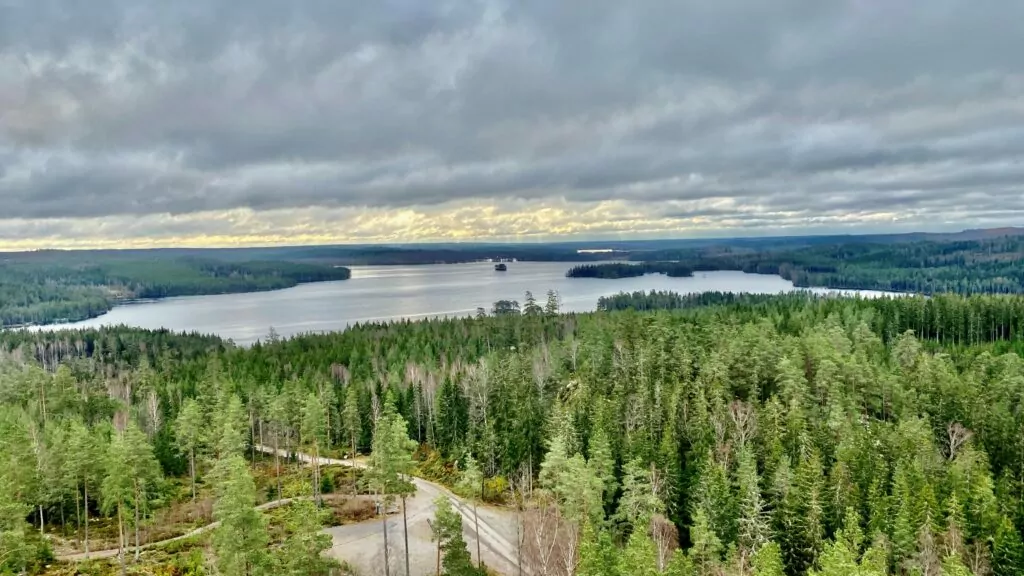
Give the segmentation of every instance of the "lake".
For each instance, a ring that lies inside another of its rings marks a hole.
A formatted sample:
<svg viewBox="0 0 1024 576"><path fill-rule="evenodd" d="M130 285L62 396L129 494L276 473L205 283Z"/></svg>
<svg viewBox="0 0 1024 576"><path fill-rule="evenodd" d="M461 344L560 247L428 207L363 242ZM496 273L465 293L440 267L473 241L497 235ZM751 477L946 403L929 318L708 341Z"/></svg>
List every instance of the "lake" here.
<svg viewBox="0 0 1024 576"><path fill-rule="evenodd" d="M163 328L219 335L242 345L250 344L266 336L272 326L281 336L341 330L354 323L446 316L466 316L474 314L479 306L489 310L495 301L503 299L523 301L525 291L530 290L543 306L547 290L559 292L563 311L590 311L595 310L598 298L624 291L666 290L687 293L711 291L758 293L777 293L795 290L792 283L777 276L724 272L697 273L691 278L672 278L662 275L617 279L565 278L564 273L575 264L563 262L518 262L508 264L508 272L499 272L489 263L406 266L354 266L350 280L307 284L277 291L222 295L180 297L118 306L103 316L76 323L43 326L37 329L86 328L120 324L151 329ZM873 291L842 291L870 296L881 294ZM809 290L819 293L835 292L818 288Z"/></svg>

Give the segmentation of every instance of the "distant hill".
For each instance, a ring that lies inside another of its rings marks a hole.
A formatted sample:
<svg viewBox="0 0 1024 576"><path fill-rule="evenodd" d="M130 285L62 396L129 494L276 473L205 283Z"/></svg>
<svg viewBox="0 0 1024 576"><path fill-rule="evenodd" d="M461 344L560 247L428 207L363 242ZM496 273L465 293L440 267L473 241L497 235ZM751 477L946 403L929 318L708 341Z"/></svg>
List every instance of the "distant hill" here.
<svg viewBox="0 0 1024 576"><path fill-rule="evenodd" d="M669 250L760 251L847 244L889 244L926 241L945 242L981 240L1010 236L1024 236L1024 226L986 229L970 229L952 233L936 233L918 232L893 234L776 236L769 237L701 238L684 239L571 241L543 243L491 243L485 242L370 245L327 245L227 248L175 248L71 251L51 250L0 253L0 261L16 261L29 260L44 262L75 260L134 260L143 259L168 260L186 257L221 260L227 262L249 262L261 260L304 262L340 265L397 265L470 262L485 260L508 260L586 262L623 258L631 254ZM613 250L609 253L580 253L579 250Z"/></svg>

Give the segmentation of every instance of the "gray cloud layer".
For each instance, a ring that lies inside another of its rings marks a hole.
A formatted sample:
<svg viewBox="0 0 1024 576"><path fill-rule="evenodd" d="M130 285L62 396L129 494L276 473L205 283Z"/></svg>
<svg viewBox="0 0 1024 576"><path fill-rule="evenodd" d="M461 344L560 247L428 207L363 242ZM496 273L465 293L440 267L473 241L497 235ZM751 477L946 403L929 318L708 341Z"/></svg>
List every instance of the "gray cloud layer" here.
<svg viewBox="0 0 1024 576"><path fill-rule="evenodd" d="M1024 4L1016 0L853 0L701 1L519 0L515 2L383 0L375 3L328 0L267 1L39 0L0 7L0 230L41 230L57 219L156 217L177 223L179 234L220 234L217 215L241 209L263 217L269 235L287 230L311 207L348 218L406 207L428 222L444 222L486 235L516 233L516 226L469 225L451 215L468 206L511 206L506 217L516 219L536 205L603 218L606 229L618 219L651 223L667 233L708 228L812 227L823 222L987 225L1019 222L1024 212L1024 39Z"/></svg>

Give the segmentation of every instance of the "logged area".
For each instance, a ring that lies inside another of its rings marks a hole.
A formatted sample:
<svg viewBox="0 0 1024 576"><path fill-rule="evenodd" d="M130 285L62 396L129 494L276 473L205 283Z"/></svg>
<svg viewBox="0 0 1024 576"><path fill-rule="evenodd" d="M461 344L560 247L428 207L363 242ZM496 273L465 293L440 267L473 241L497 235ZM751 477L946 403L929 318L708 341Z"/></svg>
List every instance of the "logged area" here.
<svg viewBox="0 0 1024 576"><path fill-rule="evenodd" d="M109 558L93 559L89 573L113 573L121 565L141 573L228 574L241 563L273 573L320 574L387 564L394 574L414 573L478 574L478 561L503 574L849 575L971 574L1014 575L1024 572L1024 297L992 295L857 299L803 295L687 297L662 293L625 295L606 300L600 313L558 314L557 300L512 313L463 319L364 325L346 332L269 341L243 350L219 340L122 328L73 332L0 334L0 456L5 464L0 491L0 567L12 572L57 573L90 550L113 549ZM193 534L165 548L146 547L153 539ZM360 453L352 468L337 459ZM292 497L279 508L256 507ZM361 498L377 507L358 512ZM383 523L376 510L395 512Z"/></svg>

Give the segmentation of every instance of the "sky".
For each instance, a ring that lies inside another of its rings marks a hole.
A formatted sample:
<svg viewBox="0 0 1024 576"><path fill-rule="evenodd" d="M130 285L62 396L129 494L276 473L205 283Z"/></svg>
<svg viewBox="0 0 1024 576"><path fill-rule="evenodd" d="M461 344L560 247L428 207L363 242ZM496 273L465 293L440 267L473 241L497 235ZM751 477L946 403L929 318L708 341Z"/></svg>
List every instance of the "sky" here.
<svg viewBox="0 0 1024 576"><path fill-rule="evenodd" d="M1020 0L558 0L247 0L32 0L0 0L0 249L303 244L314 243L645 238L946 230L1024 223L1024 5Z"/></svg>

